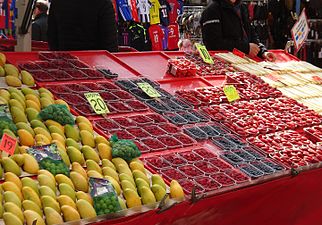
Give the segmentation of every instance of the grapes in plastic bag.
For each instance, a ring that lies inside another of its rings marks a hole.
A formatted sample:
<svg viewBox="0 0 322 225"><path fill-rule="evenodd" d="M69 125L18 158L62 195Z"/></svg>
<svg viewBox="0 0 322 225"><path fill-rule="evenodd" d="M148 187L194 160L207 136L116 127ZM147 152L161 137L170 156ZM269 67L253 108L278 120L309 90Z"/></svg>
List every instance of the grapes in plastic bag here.
<svg viewBox="0 0 322 225"><path fill-rule="evenodd" d="M57 104L53 104L48 106L41 111L38 116L43 120L47 120L50 119L55 121L61 124L62 125L70 124L73 125L75 124L75 120L73 116L69 111L66 105Z"/></svg>
<svg viewBox="0 0 322 225"><path fill-rule="evenodd" d="M63 161L57 149L57 145L55 144L49 144L51 145L38 146L34 146L30 148L27 149L27 152L31 155L35 157L35 158L38 162L41 169L44 169L50 171L54 176L58 174L63 174L67 176L69 176L69 169L65 163Z"/></svg>
<svg viewBox="0 0 322 225"><path fill-rule="evenodd" d="M125 160L130 161L135 158L137 158L141 156L141 152L140 151L136 145L132 140L124 140L126 139L119 140L116 135L113 135L110 140L110 141L112 148L112 157L114 158L119 157Z"/></svg>
<svg viewBox="0 0 322 225"><path fill-rule="evenodd" d="M90 190L90 194L93 200L94 204L94 208L98 216L99 215L100 215L112 213L120 211L121 209L118 199L118 197L111 183L106 179L96 178L90 177L89 180Z"/></svg>
<svg viewBox="0 0 322 225"><path fill-rule="evenodd" d="M16 126L12 120L6 116L0 116L0 138L1 138L3 134L3 130L5 129L9 129L10 130L15 134L17 134L17 128Z"/></svg>

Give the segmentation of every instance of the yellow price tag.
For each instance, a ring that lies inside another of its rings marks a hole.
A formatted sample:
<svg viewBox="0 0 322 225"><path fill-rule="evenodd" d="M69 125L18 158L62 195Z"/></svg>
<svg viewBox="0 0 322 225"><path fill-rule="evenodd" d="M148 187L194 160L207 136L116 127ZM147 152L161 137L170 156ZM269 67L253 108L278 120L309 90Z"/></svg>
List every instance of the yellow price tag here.
<svg viewBox="0 0 322 225"><path fill-rule="evenodd" d="M214 62L208 51L205 46L199 43L195 43L195 45L197 49L200 54L200 55L205 63L212 64L214 64Z"/></svg>
<svg viewBox="0 0 322 225"><path fill-rule="evenodd" d="M152 98L156 98L161 97L160 93L153 87L148 83L144 82L140 83L137 83L137 84L148 96Z"/></svg>
<svg viewBox="0 0 322 225"><path fill-rule="evenodd" d="M90 92L88 93L84 93L84 95L88 101L95 112L97 114L105 114L110 112L107 106L102 98L99 93L94 92Z"/></svg>
<svg viewBox="0 0 322 225"><path fill-rule="evenodd" d="M238 92L234 85L225 85L223 88L223 90L229 102L232 102L240 99L239 93Z"/></svg>

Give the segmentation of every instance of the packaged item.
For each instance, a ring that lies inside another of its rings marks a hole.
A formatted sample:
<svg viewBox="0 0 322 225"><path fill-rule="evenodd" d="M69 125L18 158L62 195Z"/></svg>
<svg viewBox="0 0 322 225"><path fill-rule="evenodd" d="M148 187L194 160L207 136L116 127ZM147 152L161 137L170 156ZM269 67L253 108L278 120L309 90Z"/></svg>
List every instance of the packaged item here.
<svg viewBox="0 0 322 225"><path fill-rule="evenodd" d="M35 158L38 162L41 169L44 169L50 171L54 176L58 174L63 174L67 176L69 176L69 169L65 163L63 161L57 148L57 144L49 144L51 145L38 146L34 146L32 147L27 149L27 152L31 155L35 157Z"/></svg>
<svg viewBox="0 0 322 225"><path fill-rule="evenodd" d="M113 158L119 157L124 159L128 161L133 160L131 159L137 158L141 156L141 152L140 151L136 145L132 140L119 140L117 136L115 135L113 135L110 140L110 142L112 146L112 154Z"/></svg>
<svg viewBox="0 0 322 225"><path fill-rule="evenodd" d="M17 132L17 128L16 126L10 118L5 115L1 115L3 116L0 116L0 138L1 138L3 134L3 130L6 129L10 129L15 135Z"/></svg>
<svg viewBox="0 0 322 225"><path fill-rule="evenodd" d="M56 121L62 125L70 124L74 126L75 122L74 118L65 105L57 104L53 104L48 106L41 111L38 116L43 120L47 120L50 119Z"/></svg>
<svg viewBox="0 0 322 225"><path fill-rule="evenodd" d="M197 71L196 65L192 62L183 57L180 57L176 59L172 59L168 60L168 63L167 72L172 75L176 77L191 77L196 75Z"/></svg>
<svg viewBox="0 0 322 225"><path fill-rule="evenodd" d="M97 215L101 215L111 213L113 213L121 210L120 203L119 205L118 197L112 185L107 179L103 179L90 177L89 179L90 189L90 194L94 202L94 208L97 214Z"/></svg>

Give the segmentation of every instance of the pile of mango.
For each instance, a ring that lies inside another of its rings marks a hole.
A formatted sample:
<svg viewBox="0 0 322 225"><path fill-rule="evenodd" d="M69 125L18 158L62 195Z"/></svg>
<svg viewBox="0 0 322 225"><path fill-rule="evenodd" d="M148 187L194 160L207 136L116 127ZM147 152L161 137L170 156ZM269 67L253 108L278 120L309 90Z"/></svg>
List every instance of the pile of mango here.
<svg viewBox="0 0 322 225"><path fill-rule="evenodd" d="M5 77L5 80L8 86L17 87L21 87L23 83L24 84L28 86L34 86L35 82L33 76L27 71L23 70L19 71L19 69L15 66L11 64L6 63L6 56L2 53L0 53L0 77Z"/></svg>
<svg viewBox="0 0 322 225"><path fill-rule="evenodd" d="M94 217L97 215L93 205L93 201L89 193L89 177L95 177L109 180L118 196L118 201L123 209L135 207L160 201L169 192L171 197L182 200L184 196L182 188L176 181L172 181L168 189L162 177L157 174L152 175L144 168L144 164L138 159L128 162L120 158L112 158L112 149L108 140L104 137L96 134L90 121L82 116L75 117L75 125L63 125L53 120L42 121L37 114L43 109L52 104L63 104L70 108L62 99L54 99L53 93L44 88L36 90L28 88L9 88L8 90L0 89L0 98L9 106L13 121L17 128L16 134L8 128L2 131L17 139L18 143L14 155L10 156L2 152L0 171L0 178L4 177L4 181L1 185L0 196L0 216L7 225L32 224L34 220L38 220L36 224L57 224L65 222ZM39 164L35 158L27 153L28 148L35 145L47 145L55 142L64 163L71 169L70 176L59 174L55 176L48 171L40 168ZM26 174L36 175L36 177L21 177Z"/></svg>

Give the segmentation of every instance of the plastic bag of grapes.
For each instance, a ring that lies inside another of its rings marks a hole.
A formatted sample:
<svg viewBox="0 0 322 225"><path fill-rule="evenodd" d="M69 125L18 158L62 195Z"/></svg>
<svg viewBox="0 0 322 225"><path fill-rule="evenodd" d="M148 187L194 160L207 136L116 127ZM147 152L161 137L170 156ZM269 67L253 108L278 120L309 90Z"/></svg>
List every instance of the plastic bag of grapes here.
<svg viewBox="0 0 322 225"><path fill-rule="evenodd" d="M10 129L15 135L17 132L17 128L16 126L11 119L6 116L0 116L0 138L1 138L3 134L3 130L6 129Z"/></svg>
<svg viewBox="0 0 322 225"><path fill-rule="evenodd" d="M41 169L44 169L50 171L54 176L58 174L63 174L67 176L69 176L69 169L65 163L63 161L57 149L57 145L55 144L49 144L51 145L38 146L34 146L30 148L27 149L27 152L31 155L33 155L38 162Z"/></svg>
<svg viewBox="0 0 322 225"><path fill-rule="evenodd" d="M107 179L103 179L90 177L89 179L90 191L91 196L94 202L94 208L98 216L99 215L114 213L120 211L121 209L118 199L118 197L112 185Z"/></svg>
<svg viewBox="0 0 322 225"><path fill-rule="evenodd" d="M119 140L117 136L115 135L114 135L110 138L110 142L112 147L112 157L114 158L119 157L124 159L128 161L130 161L135 158L137 158L141 156L141 152L140 151L136 145L132 140L124 140L126 139Z"/></svg>
<svg viewBox="0 0 322 225"><path fill-rule="evenodd" d="M73 125L75 124L75 121L72 114L71 114L66 106L67 105L56 104L52 104L41 110L41 112L37 116L43 120L47 120L50 119L56 121L62 125L70 124Z"/></svg>

